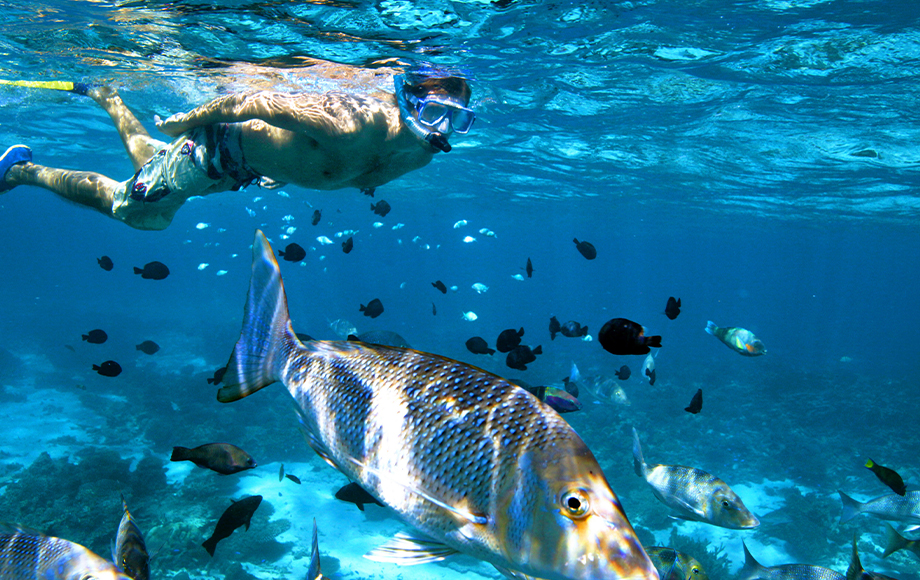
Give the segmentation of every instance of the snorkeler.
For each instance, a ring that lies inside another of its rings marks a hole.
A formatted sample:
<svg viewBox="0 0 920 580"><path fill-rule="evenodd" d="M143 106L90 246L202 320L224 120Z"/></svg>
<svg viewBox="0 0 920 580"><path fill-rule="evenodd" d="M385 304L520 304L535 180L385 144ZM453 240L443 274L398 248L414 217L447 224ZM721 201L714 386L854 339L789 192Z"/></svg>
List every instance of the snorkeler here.
<svg viewBox="0 0 920 580"><path fill-rule="evenodd" d="M238 190L254 183L271 189L289 183L311 189L332 190L353 187L368 192L406 173L427 165L438 151L450 152L449 136L468 133L476 117L468 106L471 92L466 80L455 76L398 75L394 77L395 94L384 100L340 92L291 94L266 91L226 95L190 111L155 120L159 130L175 139L167 144L151 137L113 88L73 83L71 92L90 97L110 114L137 172L129 180L119 182L98 173L52 168L32 163L32 150L24 145L13 145L0 158L0 194L22 184L45 188L66 199L94 209L140 230L164 230L187 198L231 190Z"/></svg>

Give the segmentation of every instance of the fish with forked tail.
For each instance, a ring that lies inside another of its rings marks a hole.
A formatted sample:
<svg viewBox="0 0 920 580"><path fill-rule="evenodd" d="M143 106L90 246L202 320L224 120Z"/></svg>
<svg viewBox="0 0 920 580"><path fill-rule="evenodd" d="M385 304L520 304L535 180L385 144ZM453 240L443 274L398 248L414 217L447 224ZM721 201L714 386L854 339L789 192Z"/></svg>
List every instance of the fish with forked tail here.
<svg viewBox="0 0 920 580"><path fill-rule="evenodd" d="M708 321L705 330L708 334L713 335L731 349L742 355L751 357L764 355L767 351L762 342L750 331L744 328L732 327L720 327L711 321Z"/></svg>
<svg viewBox="0 0 920 580"><path fill-rule="evenodd" d="M647 465L644 460L637 430L633 428L633 444L634 466L637 474L648 482L657 498L673 510L672 517L694 521L699 521L730 529L751 529L759 526L759 521L745 506L740 497L722 480L704 471L694 468L675 465Z"/></svg>
<svg viewBox="0 0 920 580"><path fill-rule="evenodd" d="M592 453L565 420L530 394L498 376L454 360L414 350L358 342L318 341L300 344L291 327L280 272L264 234L257 232L253 248L252 277L241 335L230 359L218 400L232 403L280 380L296 401L306 441L319 455L394 511L426 538L402 535L368 555L371 559L409 564L437 561L457 552L494 564L500 570L551 580L655 580L657 575Z"/></svg>
<svg viewBox="0 0 920 580"><path fill-rule="evenodd" d="M745 557L745 562L738 576L739 580L845 580L845 576L830 569L814 565L800 564L787 564L765 567L756 560L742 540Z"/></svg>
<svg viewBox="0 0 920 580"><path fill-rule="evenodd" d="M903 496L896 494L891 494L883 496L864 502L857 501L843 492L838 490L842 504L842 511L840 523L845 523L860 514L865 513L872 515L882 520L895 521L912 524L911 530L920 529L920 491L909 491Z"/></svg>

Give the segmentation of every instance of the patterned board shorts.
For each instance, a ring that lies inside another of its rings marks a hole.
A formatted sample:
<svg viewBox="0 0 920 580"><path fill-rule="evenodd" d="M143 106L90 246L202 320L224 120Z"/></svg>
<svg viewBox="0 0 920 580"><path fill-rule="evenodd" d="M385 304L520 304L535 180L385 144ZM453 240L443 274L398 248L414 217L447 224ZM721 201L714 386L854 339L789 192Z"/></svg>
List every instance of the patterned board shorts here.
<svg viewBox="0 0 920 580"><path fill-rule="evenodd" d="M161 149L129 180L120 184L113 206L114 217L137 229L164 229L172 220L176 212L190 197L223 191L238 190L258 180L260 176L245 163L240 141L242 133L241 124L216 124L195 128L181 135L170 144L163 143Z"/></svg>

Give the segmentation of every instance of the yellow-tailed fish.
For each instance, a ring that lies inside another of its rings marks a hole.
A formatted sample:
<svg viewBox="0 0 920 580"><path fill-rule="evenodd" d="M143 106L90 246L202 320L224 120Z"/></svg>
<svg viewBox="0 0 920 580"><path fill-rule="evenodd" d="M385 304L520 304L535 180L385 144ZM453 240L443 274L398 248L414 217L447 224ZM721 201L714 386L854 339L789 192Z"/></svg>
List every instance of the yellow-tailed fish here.
<svg viewBox="0 0 920 580"><path fill-rule="evenodd" d="M704 471L694 468L675 465L647 465L644 460L637 431L633 428L634 439L633 444L634 466L637 475L645 479L658 499L673 510L672 517L703 522L730 529L750 529L759 526L759 521L745 506L741 499L724 481Z"/></svg>
<svg viewBox="0 0 920 580"><path fill-rule="evenodd" d="M128 509L125 501L122 496L124 512L118 528L114 553L115 563L129 576L135 580L149 580L149 555L141 531L135 523Z"/></svg>
<svg viewBox="0 0 920 580"><path fill-rule="evenodd" d="M436 561L458 552L487 561L506 574L556 580L658 579L657 575L592 453L564 419L524 390L489 372L446 358L409 349L354 342L313 341L303 345L292 330L278 265L263 234L259 230L254 241L252 275L241 336L230 359L218 401L233 402L280 380L296 401L306 441L325 460L394 511L427 538L403 534L367 555L370 559L408 564Z"/></svg>
<svg viewBox="0 0 920 580"><path fill-rule="evenodd" d="M699 561L687 554L667 547L652 546L644 548L658 571L660 580L708 580L708 576Z"/></svg>
<svg viewBox="0 0 920 580"><path fill-rule="evenodd" d="M83 580L90 578L97 580L132 580L120 572L116 566L81 545L59 538L47 536L35 531L6 524L0 524L0 577L4 580Z"/></svg>

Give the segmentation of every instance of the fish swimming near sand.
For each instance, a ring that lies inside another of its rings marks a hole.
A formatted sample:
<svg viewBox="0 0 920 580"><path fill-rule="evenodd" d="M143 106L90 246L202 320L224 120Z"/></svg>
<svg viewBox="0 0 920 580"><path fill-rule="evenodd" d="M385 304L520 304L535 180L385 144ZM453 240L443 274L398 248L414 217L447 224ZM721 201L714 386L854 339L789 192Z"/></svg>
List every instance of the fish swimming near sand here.
<svg viewBox="0 0 920 580"><path fill-rule="evenodd" d="M79 579L110 580L132 580L114 565L83 546L67 540L44 535L36 531L8 524L0 524L0 578L7 580L74 580Z"/></svg>
<svg viewBox="0 0 920 580"><path fill-rule="evenodd" d="M254 495L234 502L222 513L211 536L201 544L213 558L217 543L228 537L238 528L244 526L247 532L250 526L252 516L261 503L263 498L261 495Z"/></svg>
<svg viewBox="0 0 920 580"><path fill-rule="evenodd" d="M498 376L451 359L418 351L356 342L316 341L301 345L292 331L280 271L265 236L258 231L253 246L252 276L241 335L231 357L218 400L232 403L280 380L296 401L306 442L329 463L396 512L409 525L425 535L425 539L403 534L367 555L370 559L408 564L436 561L459 552L493 564L500 570L551 580L653 580L658 577L591 451L563 418L524 390Z"/></svg>
<svg viewBox="0 0 920 580"><path fill-rule="evenodd" d="M912 552L918 558L920 558L920 539L908 539L903 536L892 526L884 521L886 536L886 546L882 557L886 558L890 555L900 550L906 550Z"/></svg>
<svg viewBox="0 0 920 580"><path fill-rule="evenodd" d="M673 510L672 517L694 521L699 521L730 529L751 529L759 526L759 521L745 506L741 499L723 480L699 469L675 465L647 465L644 460L637 430L633 428L633 444L634 466L636 473L647 481L658 499Z"/></svg>
<svg viewBox="0 0 920 580"><path fill-rule="evenodd" d="M895 471L879 464L875 462L870 458L864 466L874 473L880 481L889 487L893 491L899 495L904 496L906 492L906 487L900 475Z"/></svg>
<svg viewBox="0 0 920 580"><path fill-rule="evenodd" d="M339 500L355 504L363 513L365 504L375 504L379 506L384 507L378 500L371 495L358 484L351 482L338 490L334 497Z"/></svg>
<svg viewBox="0 0 920 580"><path fill-rule="evenodd" d="M786 564L768 567L762 565L756 560L742 540L745 557L745 562L738 575L738 580L846 580L844 575L824 567L804 564Z"/></svg>
<svg viewBox="0 0 920 580"><path fill-rule="evenodd" d="M840 523L845 523L864 512L883 520L894 521L910 524L909 532L920 528L920 491L914 491L906 492L904 496L893 494L883 496L864 502L860 502L852 498L843 492L838 490L842 504L842 511Z"/></svg>
<svg viewBox="0 0 920 580"><path fill-rule="evenodd" d="M150 575L149 564L149 555L141 532L130 513L123 496L122 499L124 512L118 528L114 550L114 561L126 574L135 580L148 580Z"/></svg>
<svg viewBox="0 0 920 580"><path fill-rule="evenodd" d="M171 456L171 461L190 461L200 468L209 469L223 475L229 475L256 467L257 463L246 451L234 445L226 443L211 443L192 448L187 448L179 446L174 447Z"/></svg>
<svg viewBox="0 0 920 580"><path fill-rule="evenodd" d="M318 530L315 518L314 517L311 548L311 558L305 580L323 580L324 578L321 571L318 542Z"/></svg>

